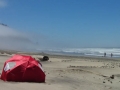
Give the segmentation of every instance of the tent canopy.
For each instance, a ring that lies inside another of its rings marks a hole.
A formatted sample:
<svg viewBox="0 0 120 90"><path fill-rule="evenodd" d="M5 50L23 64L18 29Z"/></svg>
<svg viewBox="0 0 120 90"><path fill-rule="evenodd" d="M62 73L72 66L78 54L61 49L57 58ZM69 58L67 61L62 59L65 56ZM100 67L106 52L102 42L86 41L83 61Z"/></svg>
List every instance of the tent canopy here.
<svg viewBox="0 0 120 90"><path fill-rule="evenodd" d="M3 71L2 72L1 79L5 81L11 81L26 82L45 82L45 74L42 67L42 64L37 62L35 59L30 56L24 55L17 55L19 54L15 55L9 59L4 63Z"/></svg>

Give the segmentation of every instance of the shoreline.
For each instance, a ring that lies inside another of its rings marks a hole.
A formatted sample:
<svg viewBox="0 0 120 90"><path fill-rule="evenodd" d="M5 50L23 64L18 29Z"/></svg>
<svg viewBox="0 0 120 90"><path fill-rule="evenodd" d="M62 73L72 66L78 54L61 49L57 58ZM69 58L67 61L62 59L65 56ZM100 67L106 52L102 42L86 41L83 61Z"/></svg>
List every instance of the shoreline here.
<svg viewBox="0 0 120 90"><path fill-rule="evenodd" d="M116 57L103 57L103 56L87 56L87 55L74 55L72 54L72 55L69 55L69 54L56 54L54 53L54 54L53 53L44 53L44 52L23 52L23 51L15 51L15 50L0 50L0 52L1 53L0 56L9 56L10 55L10 56L15 54L25 54L25 55L31 55L32 56L32 55L38 55L39 56L40 55L40 56L48 56L54 58L62 57L63 58L64 57L64 58L83 58L84 59L86 58L86 59L89 59L90 58L90 59L99 59L99 60L115 60L115 61L119 61L120 60L120 57L117 58ZM2 52L2 53L1 52Z"/></svg>

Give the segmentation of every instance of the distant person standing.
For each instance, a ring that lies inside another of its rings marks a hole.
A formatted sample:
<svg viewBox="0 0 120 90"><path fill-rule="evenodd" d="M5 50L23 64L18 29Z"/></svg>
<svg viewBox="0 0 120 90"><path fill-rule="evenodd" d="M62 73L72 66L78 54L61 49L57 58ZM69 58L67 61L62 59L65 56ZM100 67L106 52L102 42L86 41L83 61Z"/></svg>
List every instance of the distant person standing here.
<svg viewBox="0 0 120 90"><path fill-rule="evenodd" d="M113 54L111 52L111 57L113 57Z"/></svg>
<svg viewBox="0 0 120 90"><path fill-rule="evenodd" d="M104 57L106 57L106 53L104 53Z"/></svg>

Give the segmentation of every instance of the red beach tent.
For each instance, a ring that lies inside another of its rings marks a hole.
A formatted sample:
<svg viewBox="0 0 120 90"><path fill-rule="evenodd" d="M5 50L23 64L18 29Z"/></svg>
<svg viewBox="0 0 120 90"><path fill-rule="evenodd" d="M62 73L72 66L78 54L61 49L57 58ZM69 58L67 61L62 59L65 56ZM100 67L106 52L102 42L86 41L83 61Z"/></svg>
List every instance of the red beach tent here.
<svg viewBox="0 0 120 90"><path fill-rule="evenodd" d="M5 81L9 81L24 82L45 82L45 74L42 68L42 67L41 63L40 63L30 56L24 55L14 55L14 56L7 60L4 64L3 70L1 75L1 79Z"/></svg>

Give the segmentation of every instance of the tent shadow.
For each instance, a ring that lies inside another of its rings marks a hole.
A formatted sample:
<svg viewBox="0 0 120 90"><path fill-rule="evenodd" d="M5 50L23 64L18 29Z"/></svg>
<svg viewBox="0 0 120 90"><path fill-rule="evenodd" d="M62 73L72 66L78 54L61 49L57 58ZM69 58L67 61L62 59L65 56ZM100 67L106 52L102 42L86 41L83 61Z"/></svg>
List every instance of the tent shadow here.
<svg viewBox="0 0 120 90"><path fill-rule="evenodd" d="M45 84L47 82L37 82L29 81L31 82L28 81L24 82L20 81L22 82L16 81L6 81L0 80L0 82L7 83L15 84L24 83L30 83L39 84L37 83L41 84Z"/></svg>

